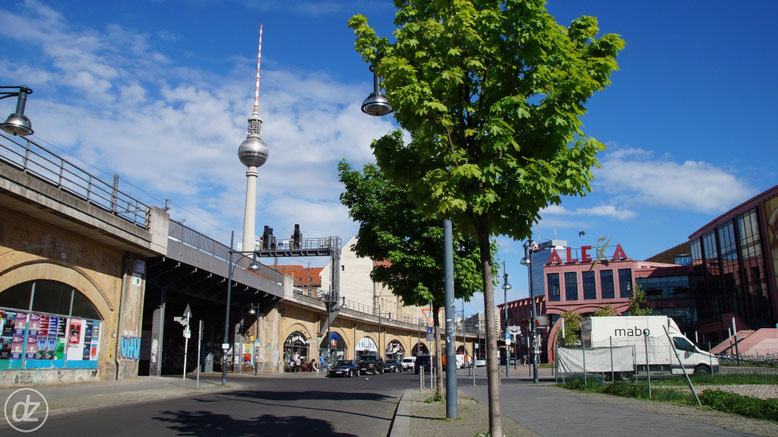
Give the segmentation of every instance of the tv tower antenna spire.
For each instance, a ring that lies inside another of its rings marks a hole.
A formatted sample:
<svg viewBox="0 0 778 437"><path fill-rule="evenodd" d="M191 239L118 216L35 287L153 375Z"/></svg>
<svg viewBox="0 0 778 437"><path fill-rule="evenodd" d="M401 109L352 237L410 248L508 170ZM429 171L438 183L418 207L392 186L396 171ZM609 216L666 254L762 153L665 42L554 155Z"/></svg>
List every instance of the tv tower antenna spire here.
<svg viewBox="0 0 778 437"><path fill-rule="evenodd" d="M261 137L261 126L262 122L258 110L258 101L260 78L260 69L262 38L262 25L260 25L257 67L253 112L248 119L248 135L239 147L238 154L240 160L247 168L246 174L247 179L242 247L241 251L255 251L255 238L256 186L258 175L257 169L267 161L268 155L268 149Z"/></svg>

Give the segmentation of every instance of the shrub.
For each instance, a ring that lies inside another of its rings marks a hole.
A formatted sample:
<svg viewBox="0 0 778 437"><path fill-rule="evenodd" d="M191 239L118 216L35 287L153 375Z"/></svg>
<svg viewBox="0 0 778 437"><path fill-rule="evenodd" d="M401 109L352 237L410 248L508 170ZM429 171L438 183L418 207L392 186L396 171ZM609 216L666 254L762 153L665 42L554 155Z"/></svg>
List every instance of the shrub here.
<svg viewBox="0 0 778 437"><path fill-rule="evenodd" d="M600 389L603 385L602 379L594 376L588 376L585 383L583 376L576 376L566 381L564 384L560 384L562 387L573 390L586 391L601 391Z"/></svg>
<svg viewBox="0 0 778 437"><path fill-rule="evenodd" d="M644 383L638 383L622 382L618 381L605 387L604 393L618 396L640 398L648 398L648 385Z"/></svg>
<svg viewBox="0 0 778 437"><path fill-rule="evenodd" d="M705 390L699 397L702 404L720 411L737 414L744 416L774 421L778 421L778 399L771 399L765 400L726 392L719 390Z"/></svg>

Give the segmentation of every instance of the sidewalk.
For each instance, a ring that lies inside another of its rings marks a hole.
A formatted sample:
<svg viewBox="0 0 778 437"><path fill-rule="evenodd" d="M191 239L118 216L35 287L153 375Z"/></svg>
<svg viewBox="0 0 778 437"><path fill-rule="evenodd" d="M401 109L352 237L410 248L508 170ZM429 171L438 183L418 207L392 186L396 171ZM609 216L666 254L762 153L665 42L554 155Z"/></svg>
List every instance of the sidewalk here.
<svg viewBox="0 0 778 437"><path fill-rule="evenodd" d="M221 386L220 374L212 373L200 378L200 389L196 388L196 379L188 375L186 380L179 377L154 377L144 376L126 380L95 382L57 386L44 386L30 387L43 394L48 403L50 414L55 415L115 405L125 405L130 403L190 396L194 394L212 393L235 390L244 387L241 382L242 376L230 374L227 386ZM17 388L0 390L0 399L5 401Z"/></svg>

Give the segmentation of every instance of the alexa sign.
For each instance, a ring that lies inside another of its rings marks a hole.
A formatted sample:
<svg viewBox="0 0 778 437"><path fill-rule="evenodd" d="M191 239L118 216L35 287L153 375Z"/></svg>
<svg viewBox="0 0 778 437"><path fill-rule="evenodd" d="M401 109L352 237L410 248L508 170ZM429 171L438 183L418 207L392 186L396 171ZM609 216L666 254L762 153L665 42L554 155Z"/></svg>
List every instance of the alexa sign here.
<svg viewBox="0 0 778 437"><path fill-rule="evenodd" d="M590 251L592 250L592 246L583 246L580 248L581 256L581 262L592 262L593 264L600 260L607 260L604 253L604 252L607 247L605 244L602 248L595 247L596 253L593 259ZM623 260L627 259L627 256L620 244L617 244L612 256L609 260ZM552 250L548 263L551 264L563 264L563 262L556 250ZM566 247L566 263L574 263L580 261L572 255L572 247Z"/></svg>

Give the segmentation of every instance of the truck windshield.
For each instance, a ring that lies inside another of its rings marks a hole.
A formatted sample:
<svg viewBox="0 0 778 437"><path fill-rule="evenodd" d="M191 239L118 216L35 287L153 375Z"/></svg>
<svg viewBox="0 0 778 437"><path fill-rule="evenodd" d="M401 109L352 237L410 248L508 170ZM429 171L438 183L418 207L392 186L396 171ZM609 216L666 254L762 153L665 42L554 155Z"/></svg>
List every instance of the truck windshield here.
<svg viewBox="0 0 778 437"><path fill-rule="evenodd" d="M694 344L693 346L686 338L680 337L674 337L673 339L674 345L677 350L680 350L692 352L695 350Z"/></svg>

